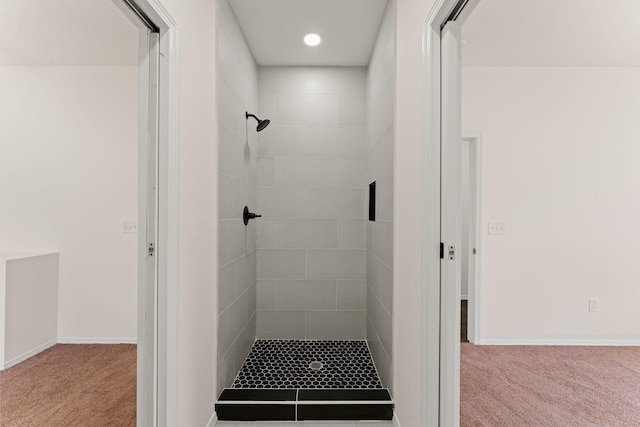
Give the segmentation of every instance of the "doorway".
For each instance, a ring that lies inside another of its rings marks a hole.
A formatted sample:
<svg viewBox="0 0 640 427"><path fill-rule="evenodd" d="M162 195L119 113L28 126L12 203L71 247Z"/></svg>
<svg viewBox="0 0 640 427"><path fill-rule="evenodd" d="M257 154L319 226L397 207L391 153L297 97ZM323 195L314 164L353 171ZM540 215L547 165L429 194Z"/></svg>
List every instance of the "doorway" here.
<svg viewBox="0 0 640 427"><path fill-rule="evenodd" d="M461 260L461 342L467 341L476 344L480 342L479 334L480 312L481 276L480 272L482 264L481 234L481 210L482 202L481 197L482 181L482 137L480 133L465 131L461 140L461 246L460 250Z"/></svg>
<svg viewBox="0 0 640 427"><path fill-rule="evenodd" d="M461 232L460 208L461 172L460 168L461 158L460 150L461 132L461 40L460 27L480 0L444 0L436 4L426 19L423 33L424 47L425 81L423 97L426 113L426 131L423 136L426 155L423 168L426 172L424 180L427 209L424 220L426 237L423 241L425 257L426 280L423 291L423 312L431 314L423 317L423 348L439 349L423 361L422 390L426 397L423 407L423 426L439 425L458 426L460 421L459 407L460 365L460 326L461 277L460 262Z"/></svg>
<svg viewBox="0 0 640 427"><path fill-rule="evenodd" d="M46 221L76 216L82 225L109 210L117 211L118 221L104 221L74 234L86 240L76 252L81 257L98 259L97 268L107 271L124 270L123 264L95 255L97 242L90 239L107 232L114 234L116 240L126 240L131 253L130 279L115 281L119 287L128 282L127 296L111 296L108 287L85 285L73 298L91 301L94 305L80 303L72 315L63 319L64 333L60 334L58 309L54 306L53 317L54 331L46 346L64 343L76 344L138 342L130 361L134 365L137 357L137 374L133 378L133 394L137 396L137 413L133 408L133 422L142 425L167 425L174 410L175 378L171 374L175 369L175 275L177 260L176 205L177 173L175 121L176 68L175 23L158 2L103 0L69 10L57 4L55 13L47 13L47 4L32 3L24 9L11 5L6 16L19 26L44 15L54 31L31 32L29 36L9 24L20 36L11 38L12 44L3 54L13 55L29 67L28 77L44 85L40 95L49 110L39 117L33 115L23 120L22 125L31 121L30 128L44 131L40 140L50 143L24 157L32 164L51 164L55 155L66 161L69 167L53 167L48 178L42 173L32 175L32 187L21 190L9 189L16 198L29 199L35 189L51 186L56 176L65 176L68 182L57 184L57 189L71 189L64 198L56 198L51 191L42 212ZM71 18L84 31L91 32L84 45L93 44L82 53L97 64L88 64L85 74L98 74L104 77L102 83L93 83L78 70L66 74L56 61L74 64L67 47L79 39L72 36L70 42L56 44L41 56L42 64L52 66L46 71L34 61L34 51L28 41L41 36L50 40L73 33L65 18ZM130 65L136 70L124 72L100 63L101 55L123 56L117 44L123 42L123 35L95 32L96 25L102 20L83 19L83 10L95 14L96 10L107 11L105 19L127 26L129 18L135 26L126 33L134 35L125 52L134 55ZM71 109L74 96L85 101L85 111L99 110L104 104L115 104L127 89L132 89L126 105L112 114L96 114L91 120L81 121L82 114L69 117L55 116ZM35 246L57 247L53 238L39 227L24 229ZM103 311L121 314L106 320L87 337L82 334L92 326L84 317L98 316ZM93 214L62 208L65 202L87 201L87 197L95 201ZM96 141L100 144L77 144L76 149L63 149L57 143L77 136L79 132L86 142ZM121 135L124 127L102 123L125 115L135 124L126 126L129 138ZM80 195L78 190L89 186L92 178L114 182L108 191L98 186ZM86 86L72 94L66 90L66 84L72 85L74 80ZM113 156L114 147L130 141L126 153ZM116 209L125 197L129 203L126 214ZM88 152L95 167L78 160ZM62 127L59 133L45 133L48 125ZM18 94L9 99L17 105L27 100ZM61 265L68 266L69 252L61 254ZM113 128L121 132L110 141L105 141ZM119 166L108 167L109 159L120 159ZM16 228L3 235L13 237L21 233ZM31 111L47 109L35 101ZM120 178L125 174L133 179L123 183ZM84 265L84 274L97 269ZM24 240L15 246L26 247L30 244ZM111 326L117 332L103 332Z"/></svg>
<svg viewBox="0 0 640 427"><path fill-rule="evenodd" d="M177 314L178 248L178 78L179 56L177 24L159 0L111 0L139 29L140 77L140 105L139 217L140 231L138 249L138 377L137 388L137 425L162 426L176 425L177 420Z"/></svg>
<svg viewBox="0 0 640 427"><path fill-rule="evenodd" d="M471 127L481 127L491 141L484 158L487 162L486 201L483 209L488 221L482 234L495 235L486 237L486 293L484 306L487 311L483 343L511 345L559 345L568 346L637 345L637 317L620 295L637 295L637 287L627 286L639 272L632 262L620 262L631 249L615 253L622 245L621 240L611 241L611 229L601 230L601 222L624 227L625 243L635 239L635 222L622 222L636 208L637 192L626 185L633 172L626 159L637 158L637 150L623 142L614 147L600 138L623 130L628 135L635 134L634 121L630 116L638 107L629 103L637 85L632 78L633 55L623 55L617 59L624 62L618 70L601 70L588 61L606 61L594 53L581 64L576 56L561 55L563 63L559 64L557 52L537 45L537 53L552 51L557 56L545 63L528 63L512 73L531 73L526 79L516 80L505 71L514 64L502 62L488 72L487 56L482 56L483 65L466 71L465 82L473 82L475 88L465 103L465 114ZM564 250L579 253L579 257L570 258L568 263L551 250L533 248L534 243L545 244L543 235L553 235ZM596 294L606 296L611 314L623 321L606 323ZM626 212L610 221L601 221L614 211L609 203L597 203L598 197L625 203L617 212ZM456 51L445 53L447 24L444 17L434 30L439 33L443 55L458 56ZM535 128L535 135L513 144L517 130L529 126ZM543 105L546 117L537 116L534 123L524 112ZM582 87L597 87L602 96L582 98ZM519 102L505 102L515 89L519 92ZM613 251L594 253L598 247L613 247ZM488 86L488 75L495 77L497 72L503 73ZM498 119L492 129L489 125L488 116ZM615 161L606 161L613 151L618 153ZM628 137L616 138L607 137L606 141L624 141ZM492 108L485 109L486 99L493 99ZM556 194L567 195L566 199L552 200ZM576 16L589 16L598 21L591 11ZM617 265L604 273L602 265ZM503 97L495 97L498 88L503 88ZM457 113L438 107L444 115ZM437 72L446 73L444 60ZM518 188L510 192L504 190L516 183ZM537 81L534 89L528 86L528 81ZM511 155L501 157L506 146ZM446 365L440 374L446 375L450 366ZM497 30L491 25L491 33L506 34ZM453 37L459 48L459 32ZM442 283L442 292L452 292ZM442 177L448 176L443 163ZM595 324L600 326L599 333L594 333ZM498 106L503 107L502 114L496 113ZM442 140L441 150L449 149ZM605 262L602 257L611 257L613 261ZM534 60L545 61L532 53ZM583 40L585 36L566 39ZM551 313L541 317L535 313ZM605 9L596 15L605 16ZM493 44L497 52L503 52Z"/></svg>

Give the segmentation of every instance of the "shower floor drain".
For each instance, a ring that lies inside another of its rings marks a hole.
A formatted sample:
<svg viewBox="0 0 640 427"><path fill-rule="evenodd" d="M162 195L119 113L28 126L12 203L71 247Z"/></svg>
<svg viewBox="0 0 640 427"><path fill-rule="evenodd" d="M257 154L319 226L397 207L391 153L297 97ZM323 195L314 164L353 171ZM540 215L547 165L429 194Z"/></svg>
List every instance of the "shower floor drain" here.
<svg viewBox="0 0 640 427"><path fill-rule="evenodd" d="M314 361L309 364L309 367L311 370L318 371L322 369L323 365L321 362L317 361Z"/></svg>

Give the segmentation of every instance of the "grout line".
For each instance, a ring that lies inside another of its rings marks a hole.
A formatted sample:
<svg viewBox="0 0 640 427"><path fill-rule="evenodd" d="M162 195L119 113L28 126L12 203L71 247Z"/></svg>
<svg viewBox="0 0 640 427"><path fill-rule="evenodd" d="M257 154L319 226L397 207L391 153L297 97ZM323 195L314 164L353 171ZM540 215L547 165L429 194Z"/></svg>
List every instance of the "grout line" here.
<svg viewBox="0 0 640 427"><path fill-rule="evenodd" d="M378 295L375 291L371 286L370 287L368 281L367 283L367 288L370 289L373 294L376 298L377 301L387 315L393 320L393 315L390 313L389 312L381 301L380 297ZM368 313L368 310L364 310L367 311Z"/></svg>
<svg viewBox="0 0 640 427"><path fill-rule="evenodd" d="M252 351L255 344L255 339L254 342L249 350L249 353L245 357L242 362L242 364L237 370L237 372L232 382L230 387L233 387L233 385L239 376L241 372L247 357L250 352ZM232 346L235 347L235 340L234 343ZM234 367L235 365L235 359L234 361ZM236 340L237 342L237 337ZM235 353L235 348L234 351Z"/></svg>
<svg viewBox="0 0 640 427"><path fill-rule="evenodd" d="M305 281L308 280L308 262L309 258L308 253L309 252L308 248L305 248ZM306 306L304 310L304 337L307 338L308 336L308 332L307 330L308 326L307 311ZM308 205L307 208L308 210Z"/></svg>
<svg viewBox="0 0 640 427"><path fill-rule="evenodd" d="M242 297L242 295L246 293L251 287L257 283L257 279L256 279L248 286L227 305L223 310L218 313L217 317L218 319L232 306L238 301L238 299Z"/></svg>
<svg viewBox="0 0 640 427"><path fill-rule="evenodd" d="M382 382L382 378L379 370L370 348L369 344L369 340L366 340L366 344L369 351L369 354L379 379L380 383L384 386ZM385 356L386 355L386 351L385 351L378 333L373 323L373 321L371 321L371 323L373 327L373 331L381 349L385 352ZM391 360L388 356L387 357L388 360Z"/></svg>
<svg viewBox="0 0 640 427"><path fill-rule="evenodd" d="M257 252L258 248L256 248L248 252L243 253L242 255L218 267L218 271L219 270L228 266L239 260L244 257L246 257L250 255L254 252Z"/></svg>
<svg viewBox="0 0 640 427"><path fill-rule="evenodd" d="M273 309L275 312L276 308L276 279L272 279L273 289Z"/></svg>
<svg viewBox="0 0 640 427"><path fill-rule="evenodd" d="M392 267L388 265L377 256L371 251L367 249L366 248L366 252L371 254L372 256L373 257L383 265L389 269L389 270L393 271L393 267Z"/></svg>

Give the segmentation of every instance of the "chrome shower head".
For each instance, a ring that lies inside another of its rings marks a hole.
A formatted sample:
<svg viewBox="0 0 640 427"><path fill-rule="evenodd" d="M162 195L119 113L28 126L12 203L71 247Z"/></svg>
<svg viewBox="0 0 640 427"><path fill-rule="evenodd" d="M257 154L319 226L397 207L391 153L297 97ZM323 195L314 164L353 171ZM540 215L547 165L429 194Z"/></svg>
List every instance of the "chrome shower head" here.
<svg viewBox="0 0 640 427"><path fill-rule="evenodd" d="M249 117L253 117L258 123L256 130L259 132L266 128L269 124L271 120L265 119L266 120L261 120L257 117L254 115L247 112L245 112L245 116L247 120Z"/></svg>

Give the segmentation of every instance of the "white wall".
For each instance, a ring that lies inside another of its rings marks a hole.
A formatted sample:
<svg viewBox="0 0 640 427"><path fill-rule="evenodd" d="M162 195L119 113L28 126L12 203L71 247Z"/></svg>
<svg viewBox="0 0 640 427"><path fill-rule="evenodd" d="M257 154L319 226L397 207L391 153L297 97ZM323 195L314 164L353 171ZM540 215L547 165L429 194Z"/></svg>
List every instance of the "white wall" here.
<svg viewBox="0 0 640 427"><path fill-rule="evenodd" d="M420 426L422 418L421 407L424 399L421 388L422 361L430 355L423 355L421 351L422 328L421 301L423 282L422 262L423 204L422 132L424 113L422 106L422 32L423 24L433 4L434 0L401 0L396 3L396 83L394 131L395 150L394 167L394 321L393 329L394 343L394 387L395 413L403 426Z"/></svg>
<svg viewBox="0 0 640 427"><path fill-rule="evenodd" d="M0 253L0 370L10 367L56 344L57 340L58 300L58 253L18 254Z"/></svg>
<svg viewBox="0 0 640 427"><path fill-rule="evenodd" d="M264 216L258 220L258 339L365 339L366 207L367 201L365 151L366 69L361 67L259 67L259 117L272 119L271 125L258 134L258 212Z"/></svg>
<svg viewBox="0 0 640 427"><path fill-rule="evenodd" d="M469 195L470 181L469 154L470 154L468 141L463 140L461 143L461 188L460 196L461 200L461 245L460 249L461 277L461 293L462 299L467 299L468 295L469 277L468 279L469 270L469 217L470 211L469 201L470 193Z"/></svg>
<svg viewBox="0 0 640 427"><path fill-rule="evenodd" d="M257 113L257 67L234 14L227 0L218 0L218 83L219 155L219 196L218 287L218 377L217 392L221 392L224 387L229 387L240 369L256 337L256 220L250 221L247 227L243 222L243 207L248 206L252 212L256 212L257 137L255 129L257 124L254 119L245 120L245 112Z"/></svg>
<svg viewBox="0 0 640 427"><path fill-rule="evenodd" d="M395 1L389 1L378 34L368 69L367 92L367 183L376 182L376 220L367 222L367 340L383 384L391 389L393 385L392 354L393 278L393 193L394 132L395 48Z"/></svg>
<svg viewBox="0 0 640 427"><path fill-rule="evenodd" d="M135 340L137 324L137 235L121 233L121 222L137 220L137 153L138 125L137 89L138 67L22 67L0 66L0 198L2 205L0 212L0 250L23 251L55 250L60 252L60 267L58 336L60 340Z"/></svg>
<svg viewBox="0 0 640 427"><path fill-rule="evenodd" d="M218 147L216 81L217 77L216 60L216 3L208 0L161 0L178 25L180 39L179 148L179 265L177 347L177 426L205 426L213 414L216 390L217 270L216 266L218 239L217 223L218 217Z"/></svg>
<svg viewBox="0 0 640 427"><path fill-rule="evenodd" d="M463 127L483 132L483 172L482 232L486 234L488 221L504 221L507 235L483 237L482 340L489 342L640 342L640 316L636 307L640 296L640 265L635 258L640 238L637 220L640 216L640 170L637 165L640 154L640 69L634 68L471 68L463 69ZM591 296L599 300L598 313L588 313L588 300Z"/></svg>

